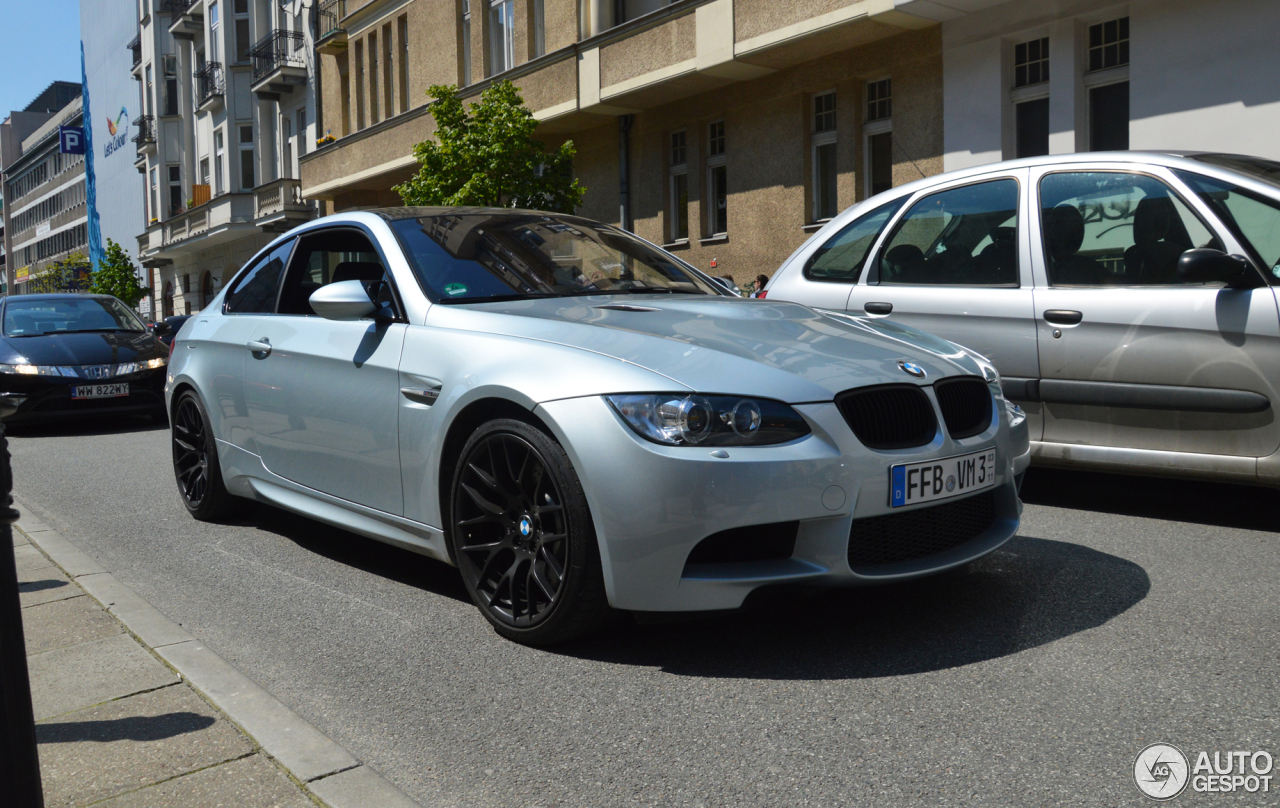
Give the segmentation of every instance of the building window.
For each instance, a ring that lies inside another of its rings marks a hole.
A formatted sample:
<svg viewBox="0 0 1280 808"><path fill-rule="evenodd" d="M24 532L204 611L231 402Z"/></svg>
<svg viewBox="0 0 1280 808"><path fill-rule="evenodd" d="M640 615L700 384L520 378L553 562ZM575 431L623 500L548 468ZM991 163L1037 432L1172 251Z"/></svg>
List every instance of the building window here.
<svg viewBox="0 0 1280 808"><path fill-rule="evenodd" d="M150 215L150 219L154 221L160 219L160 214L158 206L158 167L151 168L151 176L149 200Z"/></svg>
<svg viewBox="0 0 1280 808"><path fill-rule="evenodd" d="M201 183L206 186L211 186L210 161L208 157L200 159L200 169Z"/></svg>
<svg viewBox="0 0 1280 808"><path fill-rule="evenodd" d="M163 116L175 116L179 114L178 80L177 75L177 55L163 55L164 84L164 97Z"/></svg>
<svg viewBox="0 0 1280 808"><path fill-rule="evenodd" d="M462 68L461 73L463 86L470 85L472 81L471 66L472 61L471 46L471 25L470 4L469 0L462 0L462 19L460 28L462 41L460 51L462 55Z"/></svg>
<svg viewBox="0 0 1280 808"><path fill-rule="evenodd" d="M400 55L399 68L399 100L401 113L409 109L408 79L408 32L407 15L401 15L398 19L397 27L398 43Z"/></svg>
<svg viewBox="0 0 1280 808"><path fill-rule="evenodd" d="M235 58L237 62L243 63L249 61L249 55L252 44L251 40L250 21L248 14L248 0L234 0L233 10L235 34Z"/></svg>
<svg viewBox="0 0 1280 808"><path fill-rule="evenodd" d="M833 90L815 95L813 99L813 125L811 134L813 183L813 201L812 220L819 221L833 218L838 211L837 186L837 162L836 95Z"/></svg>
<svg viewBox="0 0 1280 808"><path fill-rule="evenodd" d="M370 124L376 124L379 120L379 95L378 34L374 32L368 35L369 79L369 116Z"/></svg>
<svg viewBox="0 0 1280 808"><path fill-rule="evenodd" d="M391 23L386 23L382 29L383 63L383 84L384 100L383 107L385 116L390 117L395 114L394 103L394 92L393 75L394 71L393 44L391 33Z"/></svg>
<svg viewBox="0 0 1280 808"><path fill-rule="evenodd" d="M210 29L209 42L209 50L213 55L213 61L222 62L221 54L219 49L220 35L220 23L219 6L216 0L211 0L208 7Z"/></svg>
<svg viewBox="0 0 1280 808"><path fill-rule="evenodd" d="M176 216L185 210L182 188L181 171L179 165L168 165L167 170L168 186L169 194L168 199L170 216Z"/></svg>
<svg viewBox="0 0 1280 808"><path fill-rule="evenodd" d="M1015 46L1015 72L1014 87L1024 87L1049 81L1049 43L1048 36L1028 42L1022 43Z"/></svg>
<svg viewBox="0 0 1280 808"><path fill-rule="evenodd" d="M496 75L514 67L514 0L491 0L489 21L490 37L490 75Z"/></svg>
<svg viewBox="0 0 1280 808"><path fill-rule="evenodd" d="M225 160L224 134L222 129L219 129L214 132L214 165L213 192L216 196L222 194L224 181L223 176Z"/></svg>
<svg viewBox="0 0 1280 808"><path fill-rule="evenodd" d="M669 158L670 214L669 238L673 242L687 240L689 235L688 222L688 181L687 158L687 138L685 130L670 134L670 154Z"/></svg>
<svg viewBox="0 0 1280 808"><path fill-rule="evenodd" d="M145 83L144 106L145 114L149 116L153 114L153 95L154 89L152 65L148 64L145 69Z"/></svg>
<svg viewBox="0 0 1280 808"><path fill-rule="evenodd" d="M1089 29L1088 60L1088 72L1104 70L1129 64L1129 17L1092 25Z"/></svg>
<svg viewBox="0 0 1280 808"><path fill-rule="evenodd" d="M356 130L362 130L365 126L364 93L364 41L357 41L355 45L355 66L356 74L354 83L356 94L355 104L356 112Z"/></svg>
<svg viewBox="0 0 1280 808"><path fill-rule="evenodd" d="M254 145L253 127L249 125L239 126L240 174L240 183L242 191L251 191L255 186Z"/></svg>
<svg viewBox="0 0 1280 808"><path fill-rule="evenodd" d="M534 57L545 55L545 23L544 0L532 0L531 12L532 18L532 46L531 51Z"/></svg>
<svg viewBox="0 0 1280 808"><path fill-rule="evenodd" d="M709 208L707 218L708 234L713 236L727 233L727 181L725 125L722 120L710 124L708 128L708 194Z"/></svg>
<svg viewBox="0 0 1280 808"><path fill-rule="evenodd" d="M876 81L868 82L866 86L867 111L866 118L867 122L886 120L891 119L891 78L885 78Z"/></svg>
<svg viewBox="0 0 1280 808"><path fill-rule="evenodd" d="M1049 101L1048 96L1015 104L1016 152L1016 158L1043 156L1049 154Z"/></svg>
<svg viewBox="0 0 1280 808"><path fill-rule="evenodd" d="M1129 146L1129 83L1127 81L1090 88L1090 151L1128 150Z"/></svg>
<svg viewBox="0 0 1280 808"><path fill-rule="evenodd" d="M307 112L305 106L297 111L296 115L298 140L297 153L300 158L307 153L308 136L307 127Z"/></svg>
<svg viewBox="0 0 1280 808"><path fill-rule="evenodd" d="M341 134L345 136L351 134L351 85L348 67L347 54L339 54L337 61L340 79Z"/></svg>
<svg viewBox="0 0 1280 808"><path fill-rule="evenodd" d="M281 141L283 156L281 177L288 178L293 177L293 155L294 151L293 140L293 121L287 114L282 114L281 119Z"/></svg>

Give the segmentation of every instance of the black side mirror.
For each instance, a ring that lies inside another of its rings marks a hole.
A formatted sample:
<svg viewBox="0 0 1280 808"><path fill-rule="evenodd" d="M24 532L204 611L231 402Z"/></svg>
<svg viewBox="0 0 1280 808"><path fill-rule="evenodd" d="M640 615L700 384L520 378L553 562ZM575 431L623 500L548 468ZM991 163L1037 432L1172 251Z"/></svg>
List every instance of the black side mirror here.
<svg viewBox="0 0 1280 808"><path fill-rule="evenodd" d="M153 334L158 337L168 335L173 331L172 326L168 323L162 321L151 324L151 329Z"/></svg>
<svg viewBox="0 0 1280 808"><path fill-rule="evenodd" d="M1250 262L1244 256L1227 254L1213 248L1196 248L1184 252L1180 257L1178 263L1178 275L1182 281L1192 283L1204 283L1221 282L1230 288L1241 289L1256 288L1264 284Z"/></svg>

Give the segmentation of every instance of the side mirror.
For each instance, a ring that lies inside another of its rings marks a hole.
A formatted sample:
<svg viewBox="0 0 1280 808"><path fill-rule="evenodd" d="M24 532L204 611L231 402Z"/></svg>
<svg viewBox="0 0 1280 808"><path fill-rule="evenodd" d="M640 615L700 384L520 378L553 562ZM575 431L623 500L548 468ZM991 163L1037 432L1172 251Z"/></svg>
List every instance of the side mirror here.
<svg viewBox="0 0 1280 808"><path fill-rule="evenodd" d="M158 337L167 335L173 332L172 326L168 323L162 321L151 324L151 330L153 334Z"/></svg>
<svg viewBox="0 0 1280 808"><path fill-rule="evenodd" d="M377 305L369 296L363 282L355 280L327 284L311 294L309 301L312 308L318 315L327 319L342 321L355 321L369 316L377 310Z"/></svg>
<svg viewBox="0 0 1280 808"><path fill-rule="evenodd" d="M1183 282L1198 283L1224 282L1230 288L1243 289L1259 287L1263 285L1261 278L1257 275L1248 259L1239 255L1229 255L1213 248L1196 248L1184 252L1180 257L1178 263L1178 275Z"/></svg>

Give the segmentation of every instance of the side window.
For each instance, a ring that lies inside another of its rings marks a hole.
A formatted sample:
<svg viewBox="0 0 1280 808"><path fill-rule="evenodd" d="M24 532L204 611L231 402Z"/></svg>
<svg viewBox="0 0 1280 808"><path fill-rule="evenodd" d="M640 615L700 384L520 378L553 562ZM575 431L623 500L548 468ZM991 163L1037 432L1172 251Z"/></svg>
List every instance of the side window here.
<svg viewBox="0 0 1280 808"><path fill-rule="evenodd" d="M1255 256L1271 274L1273 283L1280 278L1280 202L1240 188L1228 182L1183 171L1175 171L1178 177L1190 187L1207 205L1213 209L1227 226L1234 229L1237 236L1253 250Z"/></svg>
<svg viewBox="0 0 1280 808"><path fill-rule="evenodd" d="M808 280L823 282L856 283L860 276L868 254L881 231L907 200L907 195L876 208L847 225L830 238L810 257L803 270L803 274Z"/></svg>
<svg viewBox="0 0 1280 808"><path fill-rule="evenodd" d="M325 284L356 280L363 282L373 298L390 309L387 314L394 317L394 303L389 281L381 257L363 231L352 228L337 228L305 234L299 238L299 245L293 256L280 298L280 314L316 316L310 304L310 296Z"/></svg>
<svg viewBox="0 0 1280 808"><path fill-rule="evenodd" d="M1122 172L1062 172L1043 176L1039 187L1045 258L1051 286L1179 285L1177 262L1184 251L1198 247L1223 248L1210 229L1166 184L1151 176Z"/></svg>
<svg viewBox="0 0 1280 808"><path fill-rule="evenodd" d="M892 284L1017 286L1019 282L1017 236L1018 183L1012 179L1000 179L946 190L922 198L914 204L900 222L880 255L880 282Z"/></svg>
<svg viewBox="0 0 1280 808"><path fill-rule="evenodd" d="M228 314L274 313L281 276L295 241L289 239L258 260L237 278L225 299L224 310Z"/></svg>

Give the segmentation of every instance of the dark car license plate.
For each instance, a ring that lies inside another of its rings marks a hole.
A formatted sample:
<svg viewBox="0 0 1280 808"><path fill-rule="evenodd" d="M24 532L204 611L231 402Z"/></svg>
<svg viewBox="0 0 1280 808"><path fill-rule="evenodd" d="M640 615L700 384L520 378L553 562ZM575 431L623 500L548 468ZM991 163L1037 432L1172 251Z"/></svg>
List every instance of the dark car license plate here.
<svg viewBox="0 0 1280 808"><path fill-rule="evenodd" d="M76 386L72 388L71 396L72 400L124 397L129 396L129 383L115 383L113 384L103 384Z"/></svg>

